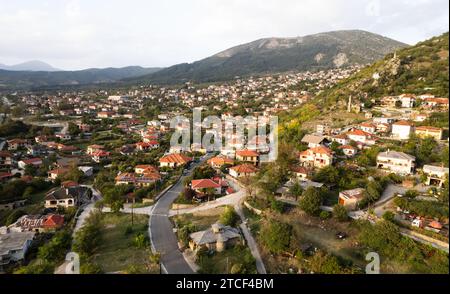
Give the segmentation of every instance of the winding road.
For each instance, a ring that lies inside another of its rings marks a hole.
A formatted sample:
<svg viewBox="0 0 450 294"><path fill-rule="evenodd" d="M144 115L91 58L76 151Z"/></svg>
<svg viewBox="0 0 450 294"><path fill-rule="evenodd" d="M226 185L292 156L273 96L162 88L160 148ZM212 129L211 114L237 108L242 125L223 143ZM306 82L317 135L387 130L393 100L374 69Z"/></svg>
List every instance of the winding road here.
<svg viewBox="0 0 450 294"><path fill-rule="evenodd" d="M177 237L173 231L173 226L169 218L169 211L173 203L183 189L183 179L192 174L193 169L204 162L212 156L205 156L197 163L193 163L189 169L187 175L183 176L167 191L163 194L153 207L149 220L149 233L152 249L153 252L157 252L161 254L161 264L163 271L169 274L195 274L194 270L189 265L183 256L182 252L179 250Z"/></svg>

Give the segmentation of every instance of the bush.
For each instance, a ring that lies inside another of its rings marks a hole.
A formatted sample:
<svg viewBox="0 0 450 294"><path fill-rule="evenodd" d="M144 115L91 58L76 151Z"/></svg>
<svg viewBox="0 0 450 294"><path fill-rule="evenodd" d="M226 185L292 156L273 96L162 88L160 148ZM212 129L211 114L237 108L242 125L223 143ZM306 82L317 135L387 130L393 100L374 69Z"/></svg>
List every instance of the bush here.
<svg viewBox="0 0 450 294"><path fill-rule="evenodd" d="M333 208L333 216L340 222L344 222L348 220L349 219L348 214L348 213L345 207L339 204L336 204Z"/></svg>
<svg viewBox="0 0 450 294"><path fill-rule="evenodd" d="M219 219L219 222L224 225L229 226L235 227L236 226L239 219L240 219L234 208L230 206L227 206L224 211L221 215Z"/></svg>
<svg viewBox="0 0 450 294"><path fill-rule="evenodd" d="M322 211L319 216L322 220L325 220L330 218L331 216L330 212L326 211Z"/></svg>
<svg viewBox="0 0 450 294"><path fill-rule="evenodd" d="M259 234L262 241L271 253L280 253L284 252L288 250L290 245L290 239L292 231L292 227L288 224L279 222L274 220L272 220L267 223L263 225Z"/></svg>
<svg viewBox="0 0 450 294"><path fill-rule="evenodd" d="M303 194L301 199L300 200L300 208L307 213L315 216L319 214L321 210L320 211L320 207L322 204L322 194L320 190L313 187L309 187Z"/></svg>
<svg viewBox="0 0 450 294"><path fill-rule="evenodd" d="M386 211L383 215L384 216L382 216L384 220L391 222L394 222L395 218L395 214L394 213L390 211Z"/></svg>

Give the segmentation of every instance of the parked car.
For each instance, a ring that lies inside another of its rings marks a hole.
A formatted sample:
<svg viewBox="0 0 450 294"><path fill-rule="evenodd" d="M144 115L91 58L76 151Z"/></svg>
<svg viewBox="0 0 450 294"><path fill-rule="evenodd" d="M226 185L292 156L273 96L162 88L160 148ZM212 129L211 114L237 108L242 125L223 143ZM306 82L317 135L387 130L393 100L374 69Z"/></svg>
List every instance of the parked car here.
<svg viewBox="0 0 450 294"><path fill-rule="evenodd" d="M344 232L338 232L336 235L337 239L343 240L347 238L348 235Z"/></svg>

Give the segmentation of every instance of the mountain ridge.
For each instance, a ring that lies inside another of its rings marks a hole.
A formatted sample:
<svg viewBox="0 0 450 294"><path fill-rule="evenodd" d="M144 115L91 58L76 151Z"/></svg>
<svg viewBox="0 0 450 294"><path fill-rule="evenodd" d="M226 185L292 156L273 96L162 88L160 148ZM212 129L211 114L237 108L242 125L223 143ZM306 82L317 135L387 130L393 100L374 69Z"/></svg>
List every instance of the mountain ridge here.
<svg viewBox="0 0 450 294"><path fill-rule="evenodd" d="M46 71L50 72L57 71L62 71L59 69L55 68L51 65L42 61L38 60L32 60L24 62L17 64L11 65L7 65L0 63L0 69L4 70L13 71Z"/></svg>
<svg viewBox="0 0 450 294"><path fill-rule="evenodd" d="M124 80L128 82L145 82L165 84L182 83L187 81L206 82L211 82L231 79L238 76L288 71L294 70L301 71L327 69L358 63L367 64L384 57L386 54L409 45L375 34L360 30L346 30L327 32L307 36L284 38L264 38L229 48L211 56L192 63L183 63L172 66L150 75Z"/></svg>

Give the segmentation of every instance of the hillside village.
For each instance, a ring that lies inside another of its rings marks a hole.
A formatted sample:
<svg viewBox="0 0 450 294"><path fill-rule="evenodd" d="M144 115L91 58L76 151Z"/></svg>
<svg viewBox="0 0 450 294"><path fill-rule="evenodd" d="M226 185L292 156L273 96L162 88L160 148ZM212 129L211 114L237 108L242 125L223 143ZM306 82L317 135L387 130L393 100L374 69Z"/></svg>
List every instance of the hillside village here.
<svg viewBox="0 0 450 294"><path fill-rule="evenodd" d="M449 161L448 95L438 96L428 89L371 97L344 96L331 111L320 108L317 97L334 89L365 69L362 64L325 71L290 73L238 78L225 83L205 84L186 83L175 87L145 85L122 88L88 90L18 91L3 93L0 110L0 271L12 273L56 273L64 267L64 255L72 249L83 257L82 273L141 273L176 272L180 269L164 263L164 251L152 246L155 237L175 233L182 263L193 273L362 273L366 253L376 249L383 256L382 271L388 273L448 273L448 189ZM231 144L220 151L211 151L193 143L188 150L169 145L174 129L187 127L182 124L171 126L171 119L183 115L192 119L192 109L201 109L203 118L213 114L223 121L228 117L247 116L258 118L258 123L249 127L265 126L273 115L280 116L278 159L272 163L260 159L272 151L269 136L229 137ZM170 218L171 227L156 227L161 217ZM170 199L168 206L161 199ZM112 252L124 252L113 257Z"/></svg>

